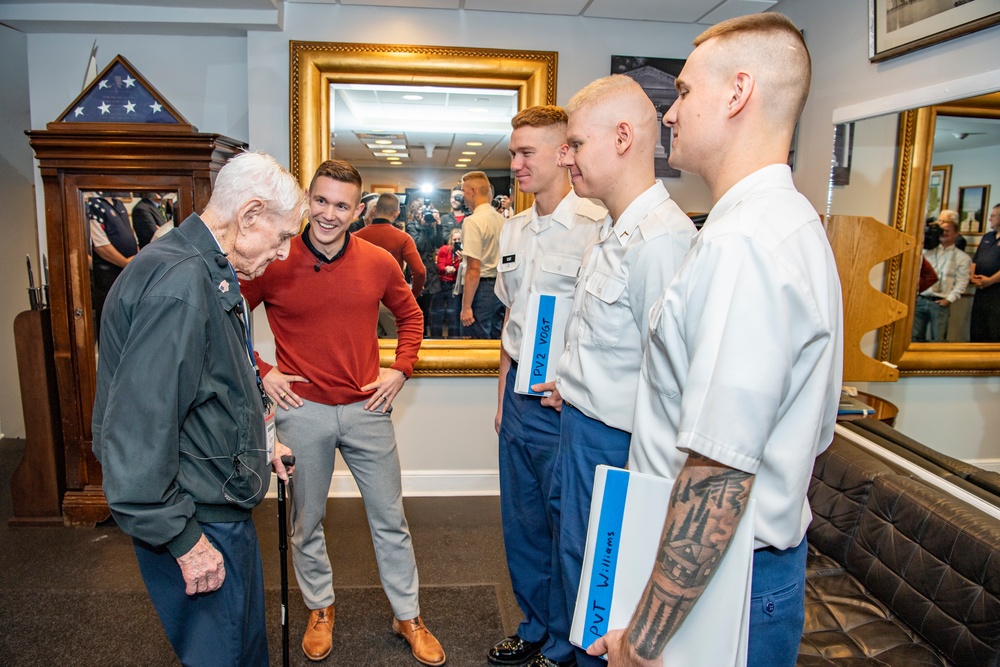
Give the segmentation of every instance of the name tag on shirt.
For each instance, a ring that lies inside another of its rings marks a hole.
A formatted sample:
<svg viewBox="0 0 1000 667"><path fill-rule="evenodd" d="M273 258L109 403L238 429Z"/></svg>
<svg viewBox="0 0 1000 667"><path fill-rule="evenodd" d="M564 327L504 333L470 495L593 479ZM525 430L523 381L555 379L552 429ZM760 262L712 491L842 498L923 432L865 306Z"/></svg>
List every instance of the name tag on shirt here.
<svg viewBox="0 0 1000 667"><path fill-rule="evenodd" d="M516 261L516 254L509 255L502 256L501 263L506 265L512 263Z"/></svg>
<svg viewBox="0 0 1000 667"><path fill-rule="evenodd" d="M541 393L532 391L530 386L554 380L558 360L564 348L565 336L565 328L569 318L572 305L572 299L534 293L529 296L525 316L525 321L521 344L520 359L515 379L515 393L537 396L548 395L548 392Z"/></svg>

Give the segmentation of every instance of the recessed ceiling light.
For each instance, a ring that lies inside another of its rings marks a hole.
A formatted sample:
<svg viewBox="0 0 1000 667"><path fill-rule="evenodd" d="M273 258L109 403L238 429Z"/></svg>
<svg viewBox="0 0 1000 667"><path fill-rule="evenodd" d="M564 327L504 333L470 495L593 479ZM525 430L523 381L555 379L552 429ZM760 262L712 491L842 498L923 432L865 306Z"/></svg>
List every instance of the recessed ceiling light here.
<svg viewBox="0 0 1000 667"><path fill-rule="evenodd" d="M466 168L468 165L460 163L458 164L456 164L455 167L460 168Z"/></svg>
<svg viewBox="0 0 1000 667"><path fill-rule="evenodd" d="M474 99L477 102L489 102L491 98L485 97L478 97Z"/></svg>
<svg viewBox="0 0 1000 667"><path fill-rule="evenodd" d="M403 99L411 101L418 101L423 99L423 96L414 94L408 94L402 96Z"/></svg>
<svg viewBox="0 0 1000 667"><path fill-rule="evenodd" d="M374 142L375 144L382 145L390 145L393 143L391 140L383 139L379 139Z"/></svg>
<svg viewBox="0 0 1000 667"><path fill-rule="evenodd" d="M469 141L471 142L466 142L466 145L475 147L478 146L483 146L483 142L473 141Z"/></svg>
<svg viewBox="0 0 1000 667"><path fill-rule="evenodd" d="M477 152L473 151L464 151L460 154L465 155L477 155Z"/></svg>
<svg viewBox="0 0 1000 667"><path fill-rule="evenodd" d="M393 149L384 149L380 152L384 155L393 154L397 153L397 150Z"/></svg>
<svg viewBox="0 0 1000 667"><path fill-rule="evenodd" d="M458 159L458 162L466 163L471 162L471 158L462 158Z"/></svg>
<svg viewBox="0 0 1000 667"><path fill-rule="evenodd" d="M402 166L403 163L400 161L395 161L393 162L389 162L390 165L395 166Z"/></svg>
<svg viewBox="0 0 1000 667"><path fill-rule="evenodd" d="M473 108L468 108L467 111L471 113L487 113L490 111L486 108L478 107L471 107Z"/></svg>

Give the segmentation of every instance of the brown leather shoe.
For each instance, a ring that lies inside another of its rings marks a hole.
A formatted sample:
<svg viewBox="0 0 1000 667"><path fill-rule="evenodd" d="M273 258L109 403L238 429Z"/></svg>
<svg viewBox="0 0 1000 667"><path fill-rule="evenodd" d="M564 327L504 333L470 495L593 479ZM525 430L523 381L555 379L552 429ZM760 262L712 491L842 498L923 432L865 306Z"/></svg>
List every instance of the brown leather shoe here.
<svg viewBox="0 0 1000 667"><path fill-rule="evenodd" d="M410 644L413 656L420 662L426 665L437 666L445 663L446 657L442 647L438 641L424 625L421 616L403 621L394 618L392 624L392 631L402 637Z"/></svg>
<svg viewBox="0 0 1000 667"><path fill-rule="evenodd" d="M332 649L332 637L335 618L334 606L332 605L323 609L311 610L302 642L302 648L307 658L313 661L321 661L329 655Z"/></svg>

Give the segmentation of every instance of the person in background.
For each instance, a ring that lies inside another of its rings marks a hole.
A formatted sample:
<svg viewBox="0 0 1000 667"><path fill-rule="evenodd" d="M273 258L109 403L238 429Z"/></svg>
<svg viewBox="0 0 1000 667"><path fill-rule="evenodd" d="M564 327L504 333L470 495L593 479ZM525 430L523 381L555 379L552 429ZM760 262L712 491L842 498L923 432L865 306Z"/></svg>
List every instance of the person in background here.
<svg viewBox="0 0 1000 667"><path fill-rule="evenodd" d="M293 533L291 542L295 574L310 614L301 647L308 660L319 661L330 655L335 618L333 576L323 527L336 453L339 449L360 489L370 527L382 585L392 609L391 630L409 643L413 657L425 665L442 665L446 656L439 642L423 623L419 602L419 583L412 542L402 503L400 466L391 415L392 403L413 371L422 338L422 315L396 261L389 254L346 230L360 212L361 176L348 162L330 159L319 166L309 186L309 225L293 240L287 261L271 265L261 278L243 285L251 310L262 302L276 343L276 365L259 360L265 392L281 407L275 419L279 436L296 450L298 470L292 485ZM376 328L380 302L385 304L396 319L398 338L392 367L381 369Z"/></svg>
<svg viewBox="0 0 1000 667"><path fill-rule="evenodd" d="M504 307L494 291L499 259L499 238L504 219L490 204L492 196L492 187L485 173L480 171L466 173L462 179L465 202L474 212L463 221L463 253L466 266L460 318L464 334L473 338L488 339L499 339L504 316Z"/></svg>
<svg viewBox="0 0 1000 667"><path fill-rule="evenodd" d="M136 236L131 225L127 209L114 192L102 192L96 197L90 198L87 203L87 211L92 249L92 303L94 310L95 341L99 341L104 304L111 288L126 266L137 253L139 248Z"/></svg>
<svg viewBox="0 0 1000 667"><path fill-rule="evenodd" d="M952 211L943 211L937 224L940 229L939 244L935 247L923 250L923 256L931 265L939 280L925 290L919 293L914 306L914 316L912 334L912 340L916 342L942 342L946 340L951 305L960 299L969 283L971 272L971 257L956 247L956 241L959 237L957 223L945 215Z"/></svg>
<svg viewBox="0 0 1000 667"><path fill-rule="evenodd" d="M782 14L765 12L722 21L701 34L676 81L678 97L663 118L672 131L670 166L698 175L706 182L714 205L676 277L652 306L635 411L629 470L675 479L653 571L627 628L610 631L587 650L591 656L608 653L608 667L661 665L663 649L700 600L701 593L726 557L753 559L749 609L748 667L793 667L796 663L804 620L806 533L811 517L807 494L815 457L831 444L841 391L843 346L840 280L823 224L810 202L795 189L786 155L808 91L812 66L801 32ZM754 553L726 552L741 521L752 522ZM733 590L729 608L739 615L744 592ZM673 567L687 556L715 566ZM716 633L705 627L704 641L713 641Z"/></svg>
<svg viewBox="0 0 1000 667"><path fill-rule="evenodd" d="M458 298L455 291L458 275L462 260L461 241L463 231L459 228L454 228L451 232L448 242L440 247L438 254L438 275L440 283L440 289L433 297L430 309L431 313L430 336L434 338L459 338L461 333L458 315ZM448 335L444 334L446 327Z"/></svg>
<svg viewBox="0 0 1000 667"><path fill-rule="evenodd" d="M995 204L989 216L990 231L984 235L977 249L971 266L972 282L976 288L972 309L970 337L971 342L1000 342L1000 241L1000 204Z"/></svg>
<svg viewBox="0 0 1000 667"><path fill-rule="evenodd" d="M452 208L450 212L441 216L442 234L444 239L449 239L451 231L456 228L460 229L468 211L465 205L464 195L461 189L451 191L450 204Z"/></svg>
<svg viewBox="0 0 1000 667"><path fill-rule="evenodd" d="M572 310L576 280L585 256L595 242L608 211L573 192L566 169L559 165L559 153L566 142L567 112L559 106L533 106L514 116L510 141L511 168L521 191L535 195L533 206L504 224L500 237L500 257L496 294L507 309L502 332L496 427L499 437L500 492L505 548L514 594L524 616L515 635L500 640L486 654L491 665L544 664L572 655L573 649L568 640L570 620L561 594L553 596L553 588L562 584L552 573L553 535L548 499L560 434L560 413L541 404L541 396L515 392L517 373L528 372L533 360L521 358L523 339L536 340L536 325L528 319L532 295L552 296L566 305L553 310L567 317ZM551 340L551 350L564 348L565 340Z"/></svg>
<svg viewBox="0 0 1000 667"><path fill-rule="evenodd" d="M369 203L369 207L374 210L372 222L357 232L356 236L384 249L392 255L402 271L409 269L412 283L411 289L415 298L422 293L426 274L424 264L413 240L409 235L395 227L393 223L400 213L399 199L393 194L384 193L379 195L374 203ZM380 338L395 338L397 333L395 319L384 303L379 304L378 334Z"/></svg>
<svg viewBox="0 0 1000 667"><path fill-rule="evenodd" d="M132 208L132 224L140 250L151 242L158 228L164 225L166 221L161 211L159 203L163 200L160 194L155 192L144 192L140 201Z"/></svg>
<svg viewBox="0 0 1000 667"><path fill-rule="evenodd" d="M431 319L431 304L435 294L441 289L437 269L437 254L445 239L443 235L440 214L427 198L414 198L408 206L408 218L405 231L413 238L425 269L424 291L416 298L424 317L425 335L430 335L428 329Z"/></svg>
<svg viewBox="0 0 1000 667"><path fill-rule="evenodd" d="M291 452L273 437L273 406L264 393L252 358L238 278L249 282L259 277L272 261L286 258L305 211L305 198L294 177L268 155L247 152L230 160L217 174L211 199L201 215L193 214L170 234L135 257L111 289L102 334L92 426L94 454L102 466L104 492L116 524L131 537L143 581L174 651L183 664L265 667L269 664L263 574L259 546L251 511L267 493L271 464L283 480L289 479L279 457Z"/></svg>
<svg viewBox="0 0 1000 667"><path fill-rule="evenodd" d="M379 193L368 193L361 198L362 210L355 220L351 224L348 229L351 233L355 233L363 229L370 224L374 218L375 210L375 204L379 197Z"/></svg>
<svg viewBox="0 0 1000 667"><path fill-rule="evenodd" d="M566 345L558 364L556 381L539 387L552 392L542 403L561 410L560 440L550 496L558 543L553 572L559 578L562 601L571 619L581 573L595 469L600 464L625 467L633 424L632 414L650 308L679 269L696 229L654 174L654 158L659 132L655 107L638 83L625 75L613 75L593 82L573 96L568 105L567 146L562 158L577 196L599 199L608 210L593 251L583 265L574 296L574 313L567 326ZM578 649L575 656L546 656L562 663L572 659L584 664L600 662Z"/></svg>

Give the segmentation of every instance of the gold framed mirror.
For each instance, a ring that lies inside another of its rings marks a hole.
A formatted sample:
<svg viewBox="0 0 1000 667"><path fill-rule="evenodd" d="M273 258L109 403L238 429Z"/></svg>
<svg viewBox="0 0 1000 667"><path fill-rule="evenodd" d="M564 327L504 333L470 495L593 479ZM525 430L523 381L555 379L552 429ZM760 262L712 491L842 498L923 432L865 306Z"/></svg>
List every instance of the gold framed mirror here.
<svg viewBox="0 0 1000 667"><path fill-rule="evenodd" d="M319 164L330 156L330 83L353 83L506 89L518 91L518 109L541 104L554 104L556 100L557 52L513 51L451 47L312 42L290 41L290 169L304 187ZM499 368L499 340L424 340L415 370L417 376L474 376L495 375ZM395 340L380 339L382 366L391 364L395 348ZM516 192L516 211L530 206L530 196Z"/></svg>
<svg viewBox="0 0 1000 667"><path fill-rule="evenodd" d="M1000 119L1000 93L993 93L901 112L899 119L895 189L889 223L897 229L915 237L918 248L922 247L929 185L934 157L935 129L939 116ZM1000 344L959 342L929 343L912 342L913 312L911 307L907 317L879 330L876 359L897 365L901 375L1000 375ZM916 294L921 253L903 253L886 264L884 293L912 306Z"/></svg>

